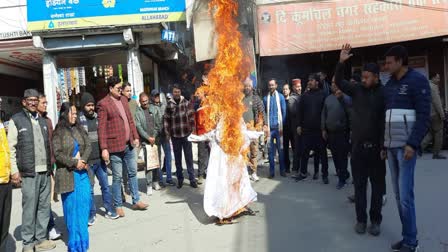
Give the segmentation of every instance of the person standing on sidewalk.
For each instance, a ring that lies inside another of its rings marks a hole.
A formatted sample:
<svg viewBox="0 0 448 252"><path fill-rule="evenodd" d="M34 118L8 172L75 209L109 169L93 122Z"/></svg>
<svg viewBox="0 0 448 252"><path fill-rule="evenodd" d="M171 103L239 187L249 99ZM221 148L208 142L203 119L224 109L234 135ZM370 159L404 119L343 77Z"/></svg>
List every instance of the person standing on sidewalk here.
<svg viewBox="0 0 448 252"><path fill-rule="evenodd" d="M246 125L249 124L248 127L249 129L253 128L253 129L261 131L264 125L266 125L264 111L265 111L263 103L261 99L258 95L254 94L253 87L253 81L248 77L244 82L244 95L243 102L245 106L246 110L243 114L243 118ZM259 179L257 174L258 160L258 147L259 141L257 139L251 141L250 145L249 160L249 167L251 170L250 179L258 183Z"/></svg>
<svg viewBox="0 0 448 252"><path fill-rule="evenodd" d="M150 97L145 93L141 93L139 96L141 107L137 109L136 116L136 126L142 143L142 147L144 151L145 165L148 161L146 153L146 145L157 145L159 154L161 150L160 145L160 135L162 127L162 117L159 110L154 106L150 106ZM146 165L145 166L145 170L147 186L147 195L152 195L153 190L160 191L164 187L163 182L163 175L161 171L160 167L152 170L148 170Z"/></svg>
<svg viewBox="0 0 448 252"><path fill-rule="evenodd" d="M443 140L443 123L445 119L445 115L442 104L438 85L440 84L440 74L435 74L431 79L430 85L431 89L431 96L432 100L431 107L431 122L429 131L425 137L422 143L422 150L426 149L432 139L433 145L433 150L432 148L433 155L433 159L446 159L446 157L440 154L442 148Z"/></svg>
<svg viewBox="0 0 448 252"><path fill-rule="evenodd" d="M385 181L386 170L385 161L385 151L383 147L385 109L384 91L379 79L379 66L374 63L369 63L364 66L362 74L362 83L355 83L344 80L344 73L345 63L351 56L351 45L344 45L340 53L340 60L336 67L335 76L335 84L343 92L352 98L352 122L351 126L352 134L352 171L355 188L355 204L357 219L355 230L358 234L364 234L367 229L367 184L370 179L372 190L371 194L370 217L371 224L367 230L371 235L378 236L381 231L380 227L382 220L382 201L386 186Z"/></svg>
<svg viewBox="0 0 448 252"><path fill-rule="evenodd" d="M47 108L47 100L45 95L40 92L38 97L39 101L37 107L37 111L41 117L45 119L47 123L49 142L52 143L53 127L52 120L48 117ZM56 240L61 237L61 233L56 229L55 224L53 213L50 204L50 217L48 226L49 240ZM50 144L51 160L51 188L50 199L53 195L54 189L54 174L55 160L53 151L52 144Z"/></svg>
<svg viewBox="0 0 448 252"><path fill-rule="evenodd" d="M268 84L269 86L269 93L263 100L264 105L266 110L267 122L267 130L269 130L270 145L269 146L269 157L270 173L269 178L271 179L275 177L275 160L276 149L278 152L278 157L280 169L280 174L282 177L286 177L285 166L284 154L283 143L283 125L285 124L286 116L286 104L284 96L276 90L278 86L275 79L271 79Z"/></svg>
<svg viewBox="0 0 448 252"><path fill-rule="evenodd" d="M175 155L176 171L178 182L178 189L182 188L184 180L182 164L182 149L184 154L191 187L196 188L198 187L194 174L192 147L192 143L188 141L188 137L195 129L194 110L189 101L182 96L180 87L175 83L173 86L173 97L168 102L164 117L164 127L167 138L172 140L174 155Z"/></svg>
<svg viewBox="0 0 448 252"><path fill-rule="evenodd" d="M385 86L386 116L384 145L387 149L388 162L391 173L392 184L397 201L398 210L402 226L402 233L403 239L392 246L393 251L408 252L416 251L418 247L416 217L414 197L414 175L417 157L416 153L420 148L422 140L427 132L430 123L431 107L431 92L428 80L421 74L408 66L408 54L406 49L402 46L393 46L385 55L386 61L386 68L392 77Z"/></svg>
<svg viewBox="0 0 448 252"><path fill-rule="evenodd" d="M109 89L109 94L105 97L97 104L98 110L98 137L103 160L107 163L111 163L113 175L112 192L113 199L117 214L121 217L124 217L124 211L122 207L123 202L122 199L121 188L123 169L123 163L125 163L128 169L128 174L133 206L132 207L133 210L146 210L148 205L140 201L138 189L137 170L136 151L133 149L139 146L139 137L129 108L127 99L121 95L122 84L119 77L114 76L109 78L107 82Z"/></svg>
<svg viewBox="0 0 448 252"><path fill-rule="evenodd" d="M22 218L21 235L23 242L23 252L41 251L52 250L57 246L54 242L47 239L49 219L50 215L50 199L51 185L50 181L51 163L51 154L47 121L38 114L37 109L39 93L33 89L27 89L24 93L24 97L22 101L23 109L22 111L12 116L8 128L8 143L10 148L11 158L11 165L12 183L17 186L21 185L22 191Z"/></svg>
<svg viewBox="0 0 448 252"><path fill-rule="evenodd" d="M0 252L6 252L6 242L9 232L11 212L12 202L12 197L11 172L10 152L6 135L5 127L0 119ZM2 100L0 97L0 110L1 108Z"/></svg>
<svg viewBox="0 0 448 252"><path fill-rule="evenodd" d="M300 79L297 78L292 80L292 92L289 99L287 103L287 119L289 126L291 132L290 133L293 137L293 146L292 144L293 152L293 163L292 170L298 174L300 170L300 160L302 151L302 147L301 138L297 133L297 129L299 122L299 106L301 98L302 92L302 87ZM297 178L297 174L293 176Z"/></svg>
<svg viewBox="0 0 448 252"><path fill-rule="evenodd" d="M284 152L285 168L285 172L287 173L291 173L291 168L290 153L289 148L294 149L294 139L293 130L291 129L290 112L292 108L294 101L291 97L292 95L291 89L289 84L285 84L284 83L282 92L284 96L286 105L285 122L283 126L283 148ZM290 98L291 102L290 104Z"/></svg>
<svg viewBox="0 0 448 252"><path fill-rule="evenodd" d="M303 150L301 158L301 166L300 164L301 171L296 180L299 181L307 179L308 173L307 165L308 165L309 154L312 149L314 152L314 171L313 180L317 180L319 177L319 160L322 164L322 179L325 184L329 184L328 173L328 160L326 146L324 139L322 138L321 123L321 115L326 95L319 87L320 77L316 74L309 74L307 89L310 89L301 98L299 106L299 120L297 129L297 133L301 136L303 143Z"/></svg>
<svg viewBox="0 0 448 252"><path fill-rule="evenodd" d="M348 155L350 146L349 139L350 132L349 131L349 117L344 95L340 89L335 85L333 77L333 83L331 87L332 91L332 94L326 98L322 112L322 116L321 120L322 126L322 132L324 140L328 142L329 149L331 150L333 160L339 180L337 187L338 191L346 185L346 181L349 177L348 168Z"/></svg>
<svg viewBox="0 0 448 252"><path fill-rule="evenodd" d="M94 196L94 176L98 179L101 188L103 204L106 210L105 217L112 220L119 218L112 204L112 196L109 187L106 163L101 160L101 156L98 137L98 120L97 115L95 112L95 101L93 97L90 93L86 92L82 94L80 103L82 110L79 114L79 118L80 124L88 135L91 146L91 153L87 161L89 168L88 170L89 174L93 179L91 194L92 198L92 202L88 224L90 226L94 225L96 218L96 208Z"/></svg>
<svg viewBox="0 0 448 252"><path fill-rule="evenodd" d="M68 232L68 251L84 252L89 249L89 239L88 226L90 209L92 204L91 189L91 180L88 174L89 166L87 162L91 152L91 146L89 138L77 119L77 110L74 104L65 101L61 107L59 120L54 132L53 146L57 167L55 182L55 191L61 195L63 207L64 217Z"/></svg>

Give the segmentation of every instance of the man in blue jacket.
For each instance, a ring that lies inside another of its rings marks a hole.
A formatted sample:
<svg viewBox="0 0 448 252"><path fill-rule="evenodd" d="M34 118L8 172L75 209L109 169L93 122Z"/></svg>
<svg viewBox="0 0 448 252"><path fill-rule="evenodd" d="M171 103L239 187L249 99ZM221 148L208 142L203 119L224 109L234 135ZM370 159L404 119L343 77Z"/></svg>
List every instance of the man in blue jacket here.
<svg viewBox="0 0 448 252"><path fill-rule="evenodd" d="M263 100L266 111L268 127L270 139L269 154L270 173L269 178L274 178L275 174L275 164L274 159L276 151L277 148L279 158L280 174L282 177L286 177L285 165L284 161L283 138L283 126L286 121L286 104L284 96L280 93L277 90L278 85L275 79L271 79L269 82L269 93Z"/></svg>
<svg viewBox="0 0 448 252"><path fill-rule="evenodd" d="M386 60L386 69L391 74L391 78L387 83L384 90L385 94L386 117L385 124L385 142L384 144L388 151L388 159L394 192L396 196L399 214L402 224L402 230L403 240L391 246L393 251L408 252L412 252L416 251L418 246L416 220L415 206L414 201L414 174L416 162L416 153L428 129L430 120L431 98L431 92L428 80L423 75L408 67L408 54L406 49L401 46L394 46L385 54Z"/></svg>

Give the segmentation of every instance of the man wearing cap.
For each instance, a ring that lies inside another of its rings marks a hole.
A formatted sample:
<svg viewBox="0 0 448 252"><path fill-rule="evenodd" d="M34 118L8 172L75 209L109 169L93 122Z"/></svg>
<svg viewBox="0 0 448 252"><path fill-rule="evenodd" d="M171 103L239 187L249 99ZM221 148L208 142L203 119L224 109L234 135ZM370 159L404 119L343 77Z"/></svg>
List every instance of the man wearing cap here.
<svg viewBox="0 0 448 252"><path fill-rule="evenodd" d="M92 178L92 204L88 223L90 227L96 222L96 209L94 197L94 191L93 189L95 176L98 180L101 188L103 204L106 211L104 216L108 219L115 219L120 218L113 207L112 196L109 186L106 164L101 160L101 156L98 137L98 118L95 109L95 101L93 97L90 93L86 92L82 94L80 103L82 111L80 112L79 119L80 123L88 134L92 150L88 160L90 177Z"/></svg>
<svg viewBox="0 0 448 252"><path fill-rule="evenodd" d="M23 242L23 251L27 252L36 251L45 251L54 249L56 246L55 242L47 240L47 230L50 214L50 197L51 185L50 181L51 157L48 123L37 111L39 93L33 89L29 89L24 91L24 97L22 100L23 110L12 116L8 130L8 142L10 149L11 159L11 179L13 184L22 188L22 218L21 235Z"/></svg>
<svg viewBox="0 0 448 252"><path fill-rule="evenodd" d="M337 64L335 74L335 84L340 90L352 98L352 116L351 120L352 138L352 172L354 180L355 190L355 201L357 220L355 231L359 234L364 234L367 229L367 182L370 180L372 190L371 194L370 217L371 224L368 229L369 234L376 236L380 235L380 225L382 221L382 197L385 191L386 186L385 181L386 170L385 161L385 151L383 147L384 137L385 103L383 89L379 79L379 66L374 63L369 63L364 66L362 74L362 84L357 84L344 80L344 74L345 62L353 55L349 54L351 49L350 45L344 45L341 51L339 63Z"/></svg>

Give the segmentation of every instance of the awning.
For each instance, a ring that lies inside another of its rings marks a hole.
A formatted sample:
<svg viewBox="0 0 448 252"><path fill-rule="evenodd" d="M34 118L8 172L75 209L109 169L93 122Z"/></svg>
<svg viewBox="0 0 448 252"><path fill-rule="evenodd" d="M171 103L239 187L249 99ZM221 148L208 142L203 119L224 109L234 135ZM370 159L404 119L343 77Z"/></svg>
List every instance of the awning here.
<svg viewBox="0 0 448 252"><path fill-rule="evenodd" d="M22 78L37 80L41 78L42 64L42 52L38 49L34 48L33 44L32 39L24 39L20 40L16 40L0 41L0 74L10 75Z"/></svg>

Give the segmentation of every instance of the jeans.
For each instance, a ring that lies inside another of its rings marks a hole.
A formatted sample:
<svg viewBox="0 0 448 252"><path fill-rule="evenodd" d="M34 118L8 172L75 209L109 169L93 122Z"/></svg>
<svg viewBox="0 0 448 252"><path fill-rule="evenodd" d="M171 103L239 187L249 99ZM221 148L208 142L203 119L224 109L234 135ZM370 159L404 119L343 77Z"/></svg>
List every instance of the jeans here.
<svg viewBox="0 0 448 252"><path fill-rule="evenodd" d="M0 184L0 252L6 252L6 243L9 232L11 212L12 206L12 187L11 183L7 183L9 184Z"/></svg>
<svg viewBox="0 0 448 252"><path fill-rule="evenodd" d="M349 178L348 167L349 140L349 135L344 132L330 133L329 131L328 136L328 146L331 151L333 160L337 173L340 182L345 182Z"/></svg>
<svg viewBox="0 0 448 252"><path fill-rule="evenodd" d="M388 150L388 160L391 173L392 184L396 199L400 218L402 225L402 235L404 244L415 248L418 244L417 238L416 213L414 199L414 174L416 163L416 154L409 160L404 159L404 148L392 148Z"/></svg>
<svg viewBox="0 0 448 252"><path fill-rule="evenodd" d="M355 191L355 205L357 217L357 221L361 223L367 223L367 215L366 211L367 207L367 184L369 179L372 188L370 209L369 213L371 222L379 225L382 221L382 200L385 190L385 180L386 170L385 161L381 159L380 154L381 150L378 145L367 148L357 144L353 149L352 154L352 169Z"/></svg>
<svg viewBox="0 0 448 252"><path fill-rule="evenodd" d="M270 176L274 176L275 174L275 163L274 159L276 151L276 148L278 151L279 161L280 171L281 173L285 172L284 152L283 147L282 141L282 137L281 137L278 129L271 129L270 132L270 139L269 156L270 172Z"/></svg>
<svg viewBox="0 0 448 252"><path fill-rule="evenodd" d="M160 168L161 149L161 145L159 143L157 146L158 150L159 162L159 168L154 169L150 170L147 169L147 152L146 147L147 146L143 145L144 158L145 164L145 173L147 185L152 185L152 182L158 182L163 183L163 174Z"/></svg>
<svg viewBox="0 0 448 252"><path fill-rule="evenodd" d="M328 159L326 147L321 135L319 131L319 133L309 134L303 134L301 138L302 138L302 144L303 149L300 168L301 168L301 172L304 176L308 173L308 169L307 169L310 150L314 150L314 172L316 175L319 171L319 163L322 162L322 177L328 177Z"/></svg>
<svg viewBox="0 0 448 252"><path fill-rule="evenodd" d="M209 160L210 152L209 142L199 142L198 145L198 177L201 177L202 175L203 179L206 175L206 172Z"/></svg>
<svg viewBox="0 0 448 252"><path fill-rule="evenodd" d="M133 204L139 203L140 199L138 189L137 170L136 153L131 145L127 145L123 152L113 153L110 154L110 158L112 169L113 176L112 189L112 194L115 207L122 207L122 201L121 188L123 169L123 163L125 163L128 169L128 175L130 188L132 199Z"/></svg>
<svg viewBox="0 0 448 252"><path fill-rule="evenodd" d="M176 175L178 180L183 181L184 178L183 174L182 161L182 150L184 151L185 159L187 167L187 171L189 176L189 180L192 182L196 181L195 180L193 164L192 143L188 141L187 137L175 138L177 137L172 137L173 148L175 157L176 171Z"/></svg>
<svg viewBox="0 0 448 252"><path fill-rule="evenodd" d="M164 166L166 169L166 180L167 182L171 182L172 180L172 165L171 146L170 141L166 139L162 139L161 141L161 145L164 153ZM161 155L160 151L159 153L159 157Z"/></svg>
<svg viewBox="0 0 448 252"><path fill-rule="evenodd" d="M89 173L97 178L99 182L100 188L101 186L102 198L104 207L107 213L108 212L114 213L114 210L112 204L112 196L109 187L108 181L107 168L104 162L100 161L99 162L94 164L90 165ZM90 218L94 217L96 213L96 209L94 197L94 185L92 185L92 198L91 205Z"/></svg>

